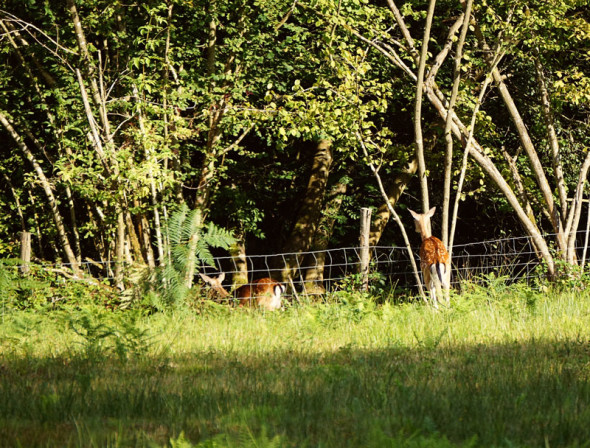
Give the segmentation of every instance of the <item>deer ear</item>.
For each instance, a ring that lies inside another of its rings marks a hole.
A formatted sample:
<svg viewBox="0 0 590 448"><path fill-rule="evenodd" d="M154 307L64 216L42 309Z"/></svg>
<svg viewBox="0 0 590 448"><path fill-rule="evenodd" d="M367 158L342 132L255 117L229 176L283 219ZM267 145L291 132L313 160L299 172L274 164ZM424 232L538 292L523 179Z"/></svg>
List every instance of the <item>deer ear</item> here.
<svg viewBox="0 0 590 448"><path fill-rule="evenodd" d="M221 282L220 283L224 281L225 277L225 272L223 272L217 277L217 281Z"/></svg>
<svg viewBox="0 0 590 448"><path fill-rule="evenodd" d="M204 274L200 273L199 274L199 275L203 280L204 281L207 283L211 282L212 281L211 277L208 276Z"/></svg>
<svg viewBox="0 0 590 448"><path fill-rule="evenodd" d="M436 210L436 207L432 207L428 212L427 215L428 217L432 217L434 214Z"/></svg>
<svg viewBox="0 0 590 448"><path fill-rule="evenodd" d="M407 210L411 213L411 214L415 220L418 220L419 218L419 214L410 209Z"/></svg>

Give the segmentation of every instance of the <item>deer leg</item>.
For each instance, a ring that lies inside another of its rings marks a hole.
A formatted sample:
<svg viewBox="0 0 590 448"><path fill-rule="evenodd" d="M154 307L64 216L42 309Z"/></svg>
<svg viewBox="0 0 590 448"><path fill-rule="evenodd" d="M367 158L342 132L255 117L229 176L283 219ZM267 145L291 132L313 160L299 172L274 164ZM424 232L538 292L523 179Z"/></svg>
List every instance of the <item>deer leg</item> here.
<svg viewBox="0 0 590 448"><path fill-rule="evenodd" d="M441 282L439 277L439 273L437 271L438 267L436 263L430 266L431 286L433 298L436 302L435 306L438 307L438 303L441 297L443 296L441 286Z"/></svg>
<svg viewBox="0 0 590 448"><path fill-rule="evenodd" d="M426 266L423 270L424 282L429 292L430 297L434 308L438 308L438 303L436 295L436 289L433 282L433 276L430 267ZM436 273L434 273L434 277L436 277Z"/></svg>

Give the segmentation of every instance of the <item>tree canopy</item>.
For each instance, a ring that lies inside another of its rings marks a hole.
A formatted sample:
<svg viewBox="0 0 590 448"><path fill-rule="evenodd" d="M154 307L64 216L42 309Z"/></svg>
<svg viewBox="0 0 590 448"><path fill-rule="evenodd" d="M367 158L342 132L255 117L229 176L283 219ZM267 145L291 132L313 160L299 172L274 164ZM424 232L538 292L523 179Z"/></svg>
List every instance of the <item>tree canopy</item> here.
<svg viewBox="0 0 590 448"><path fill-rule="evenodd" d="M298 252L356 241L358 208L368 205L376 210L371 241L375 244L402 244L389 210L369 166L377 167L389 204L400 210L441 205L444 242L453 242L453 203L462 242L511 231L532 236L541 257L551 266L555 257L577 263L572 238L579 226L590 158L589 108L590 104L590 14L585 0L537 1L501 0L471 1L267 0L153 0L135 3L100 0L6 0L0 10L0 82L4 93L0 99L0 257L18 256L18 231L32 232L34 254L38 259L65 262L78 274L81 262L95 262L102 267L96 275L121 277L124 262L155 268L165 262L170 245L167 228L171 216L183 206L195 211L194 232L204 234L209 221L232 232L236 242L250 253ZM401 220L412 222L406 212Z"/></svg>

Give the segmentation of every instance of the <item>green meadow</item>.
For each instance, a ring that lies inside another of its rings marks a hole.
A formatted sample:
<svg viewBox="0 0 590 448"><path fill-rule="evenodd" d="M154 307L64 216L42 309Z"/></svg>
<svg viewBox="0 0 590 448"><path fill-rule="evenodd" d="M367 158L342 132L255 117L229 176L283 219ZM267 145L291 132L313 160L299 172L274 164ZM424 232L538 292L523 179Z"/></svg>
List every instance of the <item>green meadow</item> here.
<svg viewBox="0 0 590 448"><path fill-rule="evenodd" d="M580 292L539 293L520 285L486 288L475 287L452 299L451 307L436 311L420 303L376 303L371 297L349 294L321 303L292 306L274 313L207 306L173 312L150 314L140 310L108 311L95 305L51 311L3 310L0 324L0 442L1 446L44 447L449 447L590 447L590 293Z"/></svg>

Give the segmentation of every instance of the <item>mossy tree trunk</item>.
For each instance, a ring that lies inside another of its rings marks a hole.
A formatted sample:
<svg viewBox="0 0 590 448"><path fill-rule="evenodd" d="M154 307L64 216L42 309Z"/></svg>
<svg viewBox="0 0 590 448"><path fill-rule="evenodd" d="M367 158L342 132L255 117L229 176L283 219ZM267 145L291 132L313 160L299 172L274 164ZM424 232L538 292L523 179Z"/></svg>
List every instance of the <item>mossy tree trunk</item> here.
<svg viewBox="0 0 590 448"><path fill-rule="evenodd" d="M350 179L348 175L344 175L330 188L330 192L314 237L312 245L310 249L314 254L308 254L305 265L310 267L305 271L305 289L308 294L318 294L325 293L324 276L326 253L336 220L347 191Z"/></svg>
<svg viewBox="0 0 590 448"><path fill-rule="evenodd" d="M291 255L286 255L282 276L283 281L293 278L297 271L302 258L302 253L308 251L311 247L320 221L329 174L332 164L331 140L322 139L317 144L308 183L297 219L284 247L283 252Z"/></svg>

